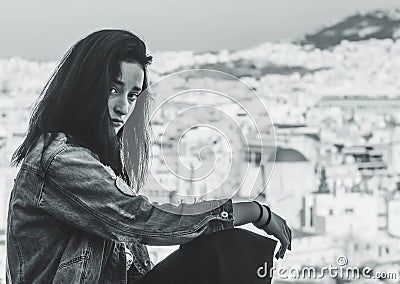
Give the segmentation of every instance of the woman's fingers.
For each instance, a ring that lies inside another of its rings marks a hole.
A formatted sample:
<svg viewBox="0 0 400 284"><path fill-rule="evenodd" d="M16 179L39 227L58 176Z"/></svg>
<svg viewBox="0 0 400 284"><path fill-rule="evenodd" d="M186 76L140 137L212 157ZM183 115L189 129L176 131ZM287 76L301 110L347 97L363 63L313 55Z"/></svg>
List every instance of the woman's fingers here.
<svg viewBox="0 0 400 284"><path fill-rule="evenodd" d="M292 243L291 231L289 227L287 225L285 228L287 237L288 239L289 244L288 246L288 250L291 250L291 241Z"/></svg>
<svg viewBox="0 0 400 284"><path fill-rule="evenodd" d="M283 248L284 250L282 252L282 259L284 255L285 254L287 249L288 249L289 243L289 242L287 239L283 244Z"/></svg>
<svg viewBox="0 0 400 284"><path fill-rule="evenodd" d="M278 255L277 259L279 258L283 258L288 246L288 244L284 241L285 242L281 242L281 245L279 250L277 254Z"/></svg>
<svg viewBox="0 0 400 284"><path fill-rule="evenodd" d="M289 240L288 238L284 233L280 239L281 245L279 252L279 257L282 258L283 258L286 251L289 245Z"/></svg>
<svg viewBox="0 0 400 284"><path fill-rule="evenodd" d="M269 234L273 235L279 239L280 243L280 247L278 251L275 255L275 259L283 258L285 254L287 249L291 250L291 246L292 236L290 228L287 225L285 220L279 216L274 213L272 213L272 219L270 223L264 230Z"/></svg>
<svg viewBox="0 0 400 284"><path fill-rule="evenodd" d="M291 243L291 234L290 230L286 224L285 220L282 225L283 225L282 232L282 238L280 239L281 243L281 246L279 255L282 259L283 258L286 251L289 247Z"/></svg>

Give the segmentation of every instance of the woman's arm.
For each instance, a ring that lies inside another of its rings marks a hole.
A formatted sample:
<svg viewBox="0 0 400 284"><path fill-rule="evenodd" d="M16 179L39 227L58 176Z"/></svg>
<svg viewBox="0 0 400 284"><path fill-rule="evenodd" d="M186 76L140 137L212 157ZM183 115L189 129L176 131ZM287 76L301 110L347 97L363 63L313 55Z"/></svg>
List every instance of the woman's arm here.
<svg viewBox="0 0 400 284"><path fill-rule="evenodd" d="M238 226L252 222L256 221L260 215L260 209L258 205L254 202L241 202L233 203L234 226Z"/></svg>
<svg viewBox="0 0 400 284"><path fill-rule="evenodd" d="M260 215L260 209L255 202L241 202L233 203L231 199L212 200L191 204L182 203L177 206L168 203L164 204L152 203L144 196L134 194L125 183L119 183L114 175L92 155L90 151L82 147L61 145L60 150L51 151L44 175L45 183L41 190L39 201L35 203L38 207L64 222L103 237L120 241L128 241L132 236L144 244L155 245L175 245L187 242L203 234L208 234L218 231L228 229L257 220ZM271 224L261 229L282 239L282 229L285 228L289 232L286 224L272 213ZM289 241L289 234L285 234Z"/></svg>
<svg viewBox="0 0 400 284"><path fill-rule="evenodd" d="M150 202L145 195L137 195L121 180L91 154L86 148L75 146L62 146L61 149L51 153L47 169L44 174L45 180L37 206L59 220L102 237L119 241L128 241L133 237L143 244L154 245L176 245L185 243L203 234L209 234L217 231L234 228L232 199L210 200L191 204L183 203L176 206L170 203L160 204L156 202Z"/></svg>

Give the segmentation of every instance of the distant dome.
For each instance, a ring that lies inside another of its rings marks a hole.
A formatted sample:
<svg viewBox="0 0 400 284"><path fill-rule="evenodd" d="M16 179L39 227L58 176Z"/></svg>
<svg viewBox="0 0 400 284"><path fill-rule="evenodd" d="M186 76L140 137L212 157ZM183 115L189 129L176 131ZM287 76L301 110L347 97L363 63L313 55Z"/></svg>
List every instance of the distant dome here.
<svg viewBox="0 0 400 284"><path fill-rule="evenodd" d="M277 147L276 154L276 162L301 162L308 161L308 160L303 154L296 150L289 148L285 148ZM274 157L272 154L267 161L273 161Z"/></svg>

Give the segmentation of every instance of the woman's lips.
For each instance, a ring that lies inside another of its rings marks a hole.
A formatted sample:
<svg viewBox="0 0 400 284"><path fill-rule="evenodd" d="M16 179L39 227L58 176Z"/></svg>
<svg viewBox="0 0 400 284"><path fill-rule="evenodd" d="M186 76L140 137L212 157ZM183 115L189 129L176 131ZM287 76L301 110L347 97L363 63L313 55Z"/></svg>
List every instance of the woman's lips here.
<svg viewBox="0 0 400 284"><path fill-rule="evenodd" d="M123 124L123 121L121 120L113 120L111 121L115 124L119 124L117 125L122 124Z"/></svg>

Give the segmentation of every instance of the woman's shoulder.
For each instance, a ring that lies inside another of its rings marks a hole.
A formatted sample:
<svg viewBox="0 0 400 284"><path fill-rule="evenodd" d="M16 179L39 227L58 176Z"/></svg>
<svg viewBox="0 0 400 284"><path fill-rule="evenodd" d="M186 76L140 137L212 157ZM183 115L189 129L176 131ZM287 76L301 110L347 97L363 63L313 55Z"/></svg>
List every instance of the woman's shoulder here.
<svg viewBox="0 0 400 284"><path fill-rule="evenodd" d="M99 159L97 155L88 149L80 145L74 137L65 133L61 132L55 133L47 133L40 135L37 141L30 150L24 161L25 164L35 164L39 161L46 164L53 159L62 152L68 152L67 149L73 148L77 152L83 152L97 159Z"/></svg>
<svg viewBox="0 0 400 284"><path fill-rule="evenodd" d="M65 150L73 148L74 151L83 152L89 154L89 155L95 157L93 158L99 159L98 155L86 147L82 145L83 144L78 142L80 141L71 135L62 132L58 132L56 133L50 134L46 134L47 137L44 139L48 139L50 140L49 147L49 151L50 155L56 155L60 152Z"/></svg>
<svg viewBox="0 0 400 284"><path fill-rule="evenodd" d="M78 146L74 141L74 140L71 136L66 134L62 132L59 132L55 133L45 133L40 136L38 140L37 146L40 150L41 148L44 156L45 155L53 156L57 154L57 152L63 151L63 149L65 149L69 147Z"/></svg>

